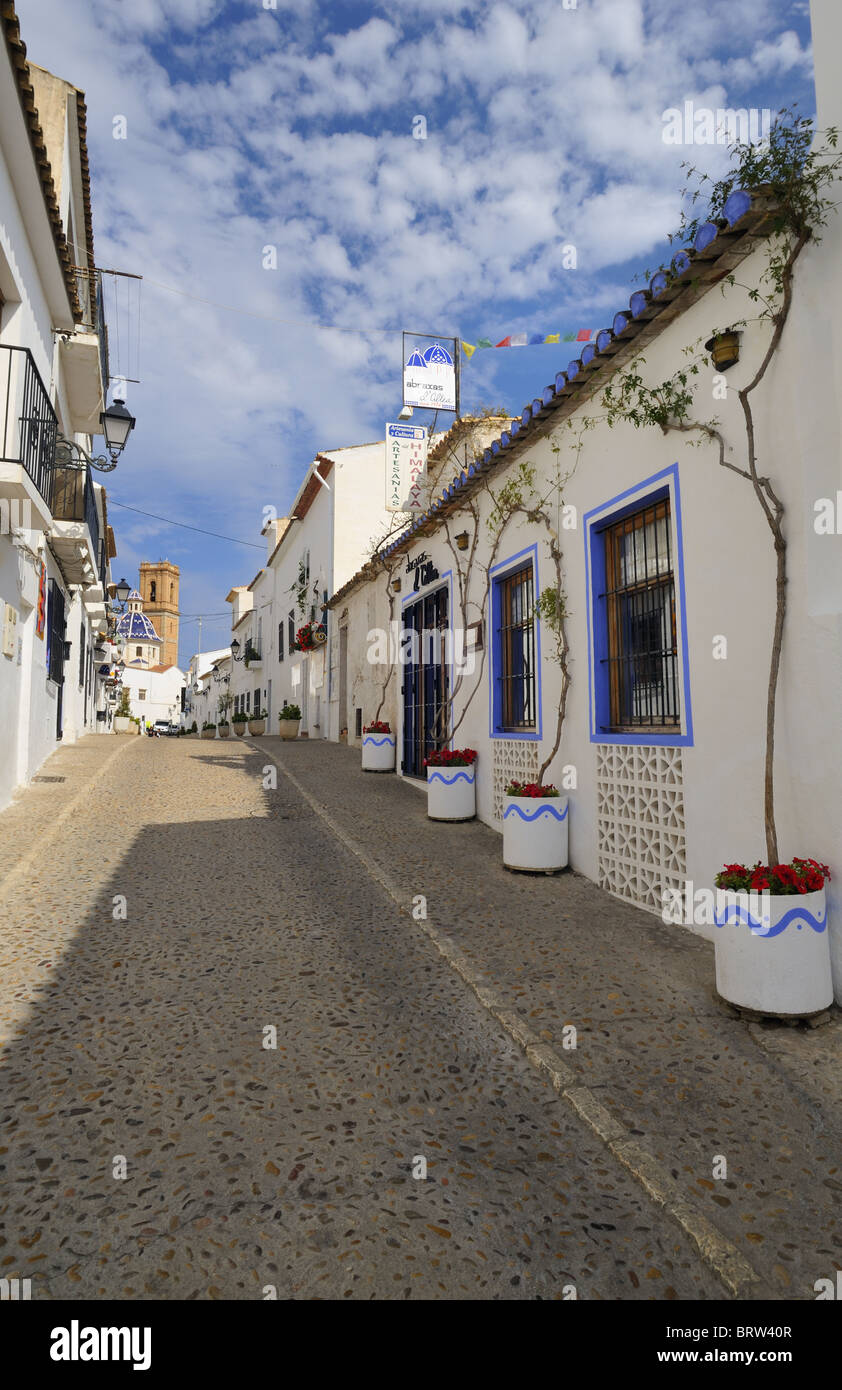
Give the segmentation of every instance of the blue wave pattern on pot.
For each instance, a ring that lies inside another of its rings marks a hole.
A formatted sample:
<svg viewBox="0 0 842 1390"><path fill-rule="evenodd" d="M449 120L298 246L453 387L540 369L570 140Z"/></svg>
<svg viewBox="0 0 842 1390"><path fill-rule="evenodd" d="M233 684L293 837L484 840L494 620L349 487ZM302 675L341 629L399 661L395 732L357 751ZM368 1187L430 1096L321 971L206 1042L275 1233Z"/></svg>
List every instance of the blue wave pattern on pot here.
<svg viewBox="0 0 842 1390"><path fill-rule="evenodd" d="M530 815L519 806L510 803L504 813L504 820L511 814L516 813L523 821L532 822L543 814L548 813L557 820L561 822L568 816L569 805L561 812L549 805L542 805Z"/></svg>
<svg viewBox="0 0 842 1390"><path fill-rule="evenodd" d="M385 736L379 740L372 735L367 735L363 737L363 744L371 743L378 747L388 744L393 746L395 741L394 739L388 736Z"/></svg>
<svg viewBox="0 0 842 1390"><path fill-rule="evenodd" d="M447 785L452 785L461 778L470 784L474 782L474 774L468 774L463 770L457 771L453 777L448 778L438 771L428 769L428 781L440 780Z"/></svg>
<svg viewBox="0 0 842 1390"><path fill-rule="evenodd" d="M786 930L790 923L799 919L797 930L802 930L802 922L810 927L819 935L827 929L827 907L823 917L817 917L803 907L795 906L788 912L773 926L765 924L763 919L755 919L749 911L736 904L727 904L720 921L714 909L714 923L718 928L730 923L746 922L754 935L766 938L776 937Z"/></svg>

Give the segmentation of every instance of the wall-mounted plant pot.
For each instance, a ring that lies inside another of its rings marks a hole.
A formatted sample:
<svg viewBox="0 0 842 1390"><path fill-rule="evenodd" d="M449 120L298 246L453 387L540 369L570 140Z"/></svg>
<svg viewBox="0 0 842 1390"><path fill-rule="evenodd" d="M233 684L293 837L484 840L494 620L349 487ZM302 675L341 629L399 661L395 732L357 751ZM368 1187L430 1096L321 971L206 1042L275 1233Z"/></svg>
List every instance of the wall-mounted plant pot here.
<svg viewBox="0 0 842 1390"><path fill-rule="evenodd" d="M505 795L503 801L503 861L506 868L518 871L556 873L568 865L568 798L563 796L536 798Z"/></svg>
<svg viewBox="0 0 842 1390"><path fill-rule="evenodd" d="M249 733L254 736L259 736L265 733L265 720L261 719L248 719L248 725Z"/></svg>
<svg viewBox="0 0 842 1390"><path fill-rule="evenodd" d="M807 894L777 895L716 890L715 927L716 988L721 998L734 1005L761 1014L788 1018L808 1016L826 1009L833 1002L833 997L825 888Z"/></svg>
<svg viewBox="0 0 842 1390"><path fill-rule="evenodd" d="M362 743L362 770L372 772L389 772L394 771L396 758L396 739L394 735L383 733L372 732L363 734Z"/></svg>
<svg viewBox="0 0 842 1390"><path fill-rule="evenodd" d="M476 763L468 766L443 766L427 768L428 805L428 818L441 821L463 821L476 818Z"/></svg>
<svg viewBox="0 0 842 1390"><path fill-rule="evenodd" d="M279 719L279 725L280 737L284 740L292 740L298 737L301 720L297 720Z"/></svg>

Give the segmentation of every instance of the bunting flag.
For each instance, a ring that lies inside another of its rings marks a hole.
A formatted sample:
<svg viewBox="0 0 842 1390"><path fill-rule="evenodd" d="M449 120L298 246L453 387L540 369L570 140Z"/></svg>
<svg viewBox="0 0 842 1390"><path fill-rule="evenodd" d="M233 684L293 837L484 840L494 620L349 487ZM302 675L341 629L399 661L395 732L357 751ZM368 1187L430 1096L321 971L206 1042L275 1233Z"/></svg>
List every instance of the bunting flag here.
<svg viewBox="0 0 842 1390"><path fill-rule="evenodd" d="M531 335L524 333L508 335L496 344L487 338L479 338L474 345L462 340L462 349L469 360L477 350L495 347L502 348L551 344L558 344L562 342L588 342L596 338L597 330L580 330L575 333L551 333L547 334L535 333Z"/></svg>

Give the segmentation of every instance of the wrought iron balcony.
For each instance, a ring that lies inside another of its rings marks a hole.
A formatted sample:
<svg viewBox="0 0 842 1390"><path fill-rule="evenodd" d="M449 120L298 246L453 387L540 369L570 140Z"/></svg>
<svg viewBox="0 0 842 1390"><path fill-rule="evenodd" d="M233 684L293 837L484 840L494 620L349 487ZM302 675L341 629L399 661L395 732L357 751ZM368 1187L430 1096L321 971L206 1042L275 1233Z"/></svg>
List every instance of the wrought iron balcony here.
<svg viewBox="0 0 842 1390"><path fill-rule="evenodd" d="M58 465L55 470L53 493L53 522L51 530L51 543L69 582L81 584L85 588L98 584L101 568L101 539L94 484L90 466Z"/></svg>
<svg viewBox="0 0 842 1390"><path fill-rule="evenodd" d="M58 421L46 388L29 349L13 346L0 346L0 464L21 466L50 510L52 506Z"/></svg>

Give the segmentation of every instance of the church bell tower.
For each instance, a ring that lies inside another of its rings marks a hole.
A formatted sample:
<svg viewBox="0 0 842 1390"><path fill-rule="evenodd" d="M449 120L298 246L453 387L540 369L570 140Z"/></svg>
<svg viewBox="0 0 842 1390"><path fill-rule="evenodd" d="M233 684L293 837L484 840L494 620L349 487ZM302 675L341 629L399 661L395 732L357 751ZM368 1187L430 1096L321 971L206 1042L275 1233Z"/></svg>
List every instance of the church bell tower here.
<svg viewBox="0 0 842 1390"><path fill-rule="evenodd" d="M157 562L141 562L140 567L140 589L145 614L150 618L161 639L161 665L178 665L179 625L179 567L164 559Z"/></svg>

